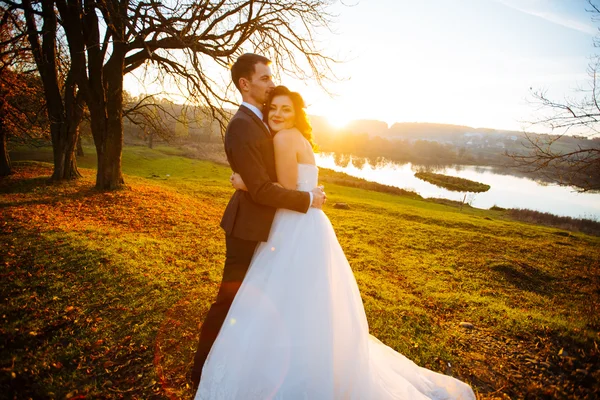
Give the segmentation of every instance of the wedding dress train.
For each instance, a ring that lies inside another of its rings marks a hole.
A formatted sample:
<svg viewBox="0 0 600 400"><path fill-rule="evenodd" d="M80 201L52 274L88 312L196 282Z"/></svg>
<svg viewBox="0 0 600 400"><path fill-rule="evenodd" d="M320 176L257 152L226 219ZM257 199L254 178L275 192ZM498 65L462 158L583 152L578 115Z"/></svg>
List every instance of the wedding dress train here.
<svg viewBox="0 0 600 400"><path fill-rule="evenodd" d="M269 239L258 246L249 269L203 368L202 377L195 399L209 400L236 399L336 400L341 399L379 400L392 399L476 399L470 386L454 378L422 368L370 335L363 305L355 278L328 219L321 210L312 208L306 214L280 209L276 213ZM299 164L298 190L308 191L317 186L318 167L307 164Z"/></svg>

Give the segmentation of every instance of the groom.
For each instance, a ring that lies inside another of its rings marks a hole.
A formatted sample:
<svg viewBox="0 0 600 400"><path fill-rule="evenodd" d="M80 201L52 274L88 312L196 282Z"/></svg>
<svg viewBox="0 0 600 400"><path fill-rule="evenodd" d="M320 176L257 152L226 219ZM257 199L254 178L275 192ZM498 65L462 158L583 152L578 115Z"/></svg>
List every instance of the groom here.
<svg viewBox="0 0 600 400"><path fill-rule="evenodd" d="M267 241L277 207L304 213L311 207L321 208L325 200L325 195L321 189L315 189L311 192L303 192L285 189L275 184L277 180L273 144L271 134L263 119L262 109L270 91L274 88L270 66L271 60L257 54L247 53L239 57L231 68L233 82L241 94L243 101L239 109L230 121L225 134L225 149L228 161L233 171L239 173L247 187L248 192L237 190L231 198L222 217L221 226L225 231L226 255L222 281L217 296L208 313L203 324L191 375L194 390L198 387L204 363L224 321L229 309L247 271L255 249L259 242Z"/></svg>

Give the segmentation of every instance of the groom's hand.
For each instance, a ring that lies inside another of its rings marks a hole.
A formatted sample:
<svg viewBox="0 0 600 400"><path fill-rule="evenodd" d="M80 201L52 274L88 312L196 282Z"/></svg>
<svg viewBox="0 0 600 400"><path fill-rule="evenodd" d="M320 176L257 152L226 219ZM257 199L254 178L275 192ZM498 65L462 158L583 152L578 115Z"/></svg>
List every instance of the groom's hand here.
<svg viewBox="0 0 600 400"><path fill-rule="evenodd" d="M248 190L241 176L237 173L233 172L231 176L230 177L230 182L235 189L238 190L248 191Z"/></svg>
<svg viewBox="0 0 600 400"><path fill-rule="evenodd" d="M323 205L326 201L326 195L322 187L318 187L312 190L313 197L313 200L311 206L312 207L316 208L321 209Z"/></svg>

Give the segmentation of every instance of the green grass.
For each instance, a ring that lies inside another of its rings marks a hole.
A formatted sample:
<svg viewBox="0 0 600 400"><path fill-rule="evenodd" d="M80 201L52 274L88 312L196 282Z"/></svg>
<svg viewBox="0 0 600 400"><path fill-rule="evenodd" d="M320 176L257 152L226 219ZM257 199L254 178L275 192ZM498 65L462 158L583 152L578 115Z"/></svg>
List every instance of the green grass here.
<svg viewBox="0 0 600 400"><path fill-rule="evenodd" d="M186 379L196 345L198 328L217 292L225 253L223 234L218 224L232 190L228 184L229 169L214 163L180 157L169 148L126 147L122 158L127 189L106 194L93 190L95 157L89 147L78 163L85 177L76 183L54 184L45 181L51 170L47 163L16 164L17 174L0 181L1 251L3 266L0 283L2 324L0 328L0 390L10 398L183 398L191 396ZM326 171L323 175L329 199L326 209L358 282L373 335L422 366L453 375L472 384L482 398L597 397L600 366L597 344L600 332L600 238L505 219L504 212L457 207L425 201L411 194L401 195L334 184ZM12 159L48 159L46 150L14 154ZM333 209L334 202L348 203L350 210ZM462 321L474 324L472 331L458 326ZM562 348L568 357L558 355Z"/></svg>

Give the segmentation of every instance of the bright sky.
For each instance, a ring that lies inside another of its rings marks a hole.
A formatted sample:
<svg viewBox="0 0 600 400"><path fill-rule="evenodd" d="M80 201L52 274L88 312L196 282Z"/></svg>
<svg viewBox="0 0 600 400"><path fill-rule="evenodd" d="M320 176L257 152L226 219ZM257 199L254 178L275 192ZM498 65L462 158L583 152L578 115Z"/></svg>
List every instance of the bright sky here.
<svg viewBox="0 0 600 400"><path fill-rule="evenodd" d="M528 104L530 87L548 89L548 94L559 99L573 94L578 85L585 88L588 83L586 71L590 55L594 52L593 38L597 31L585 0L362 0L354 7L339 7L338 34L329 38L326 48L337 49L350 60L336 69L340 75L349 77L348 81L331 87L338 97L331 99L315 90L296 83L290 85L304 94L310 106L309 113L326 116L334 122L342 123L350 119L379 119L391 124L395 122L434 122L503 129L520 130L535 108Z"/></svg>
<svg viewBox="0 0 600 400"><path fill-rule="evenodd" d="M586 71L590 55L594 53L593 38L600 23L596 25L585 10L590 7L582 0L343 0L355 6L336 6L334 11L340 15L335 26L336 34L319 34L323 49L335 49L333 56L348 60L334 69L338 75L348 79L328 87L338 96L330 98L312 83L306 84L284 76L281 83L301 93L309 105L308 114L327 116L332 123L341 124L353 119L374 119L388 122L434 122L502 129L522 130L523 125L520 121L532 120L533 105L527 103L530 87L547 89L549 95L557 99L574 95L577 87L587 87L588 79ZM126 76L126 89L135 94L135 80Z"/></svg>

